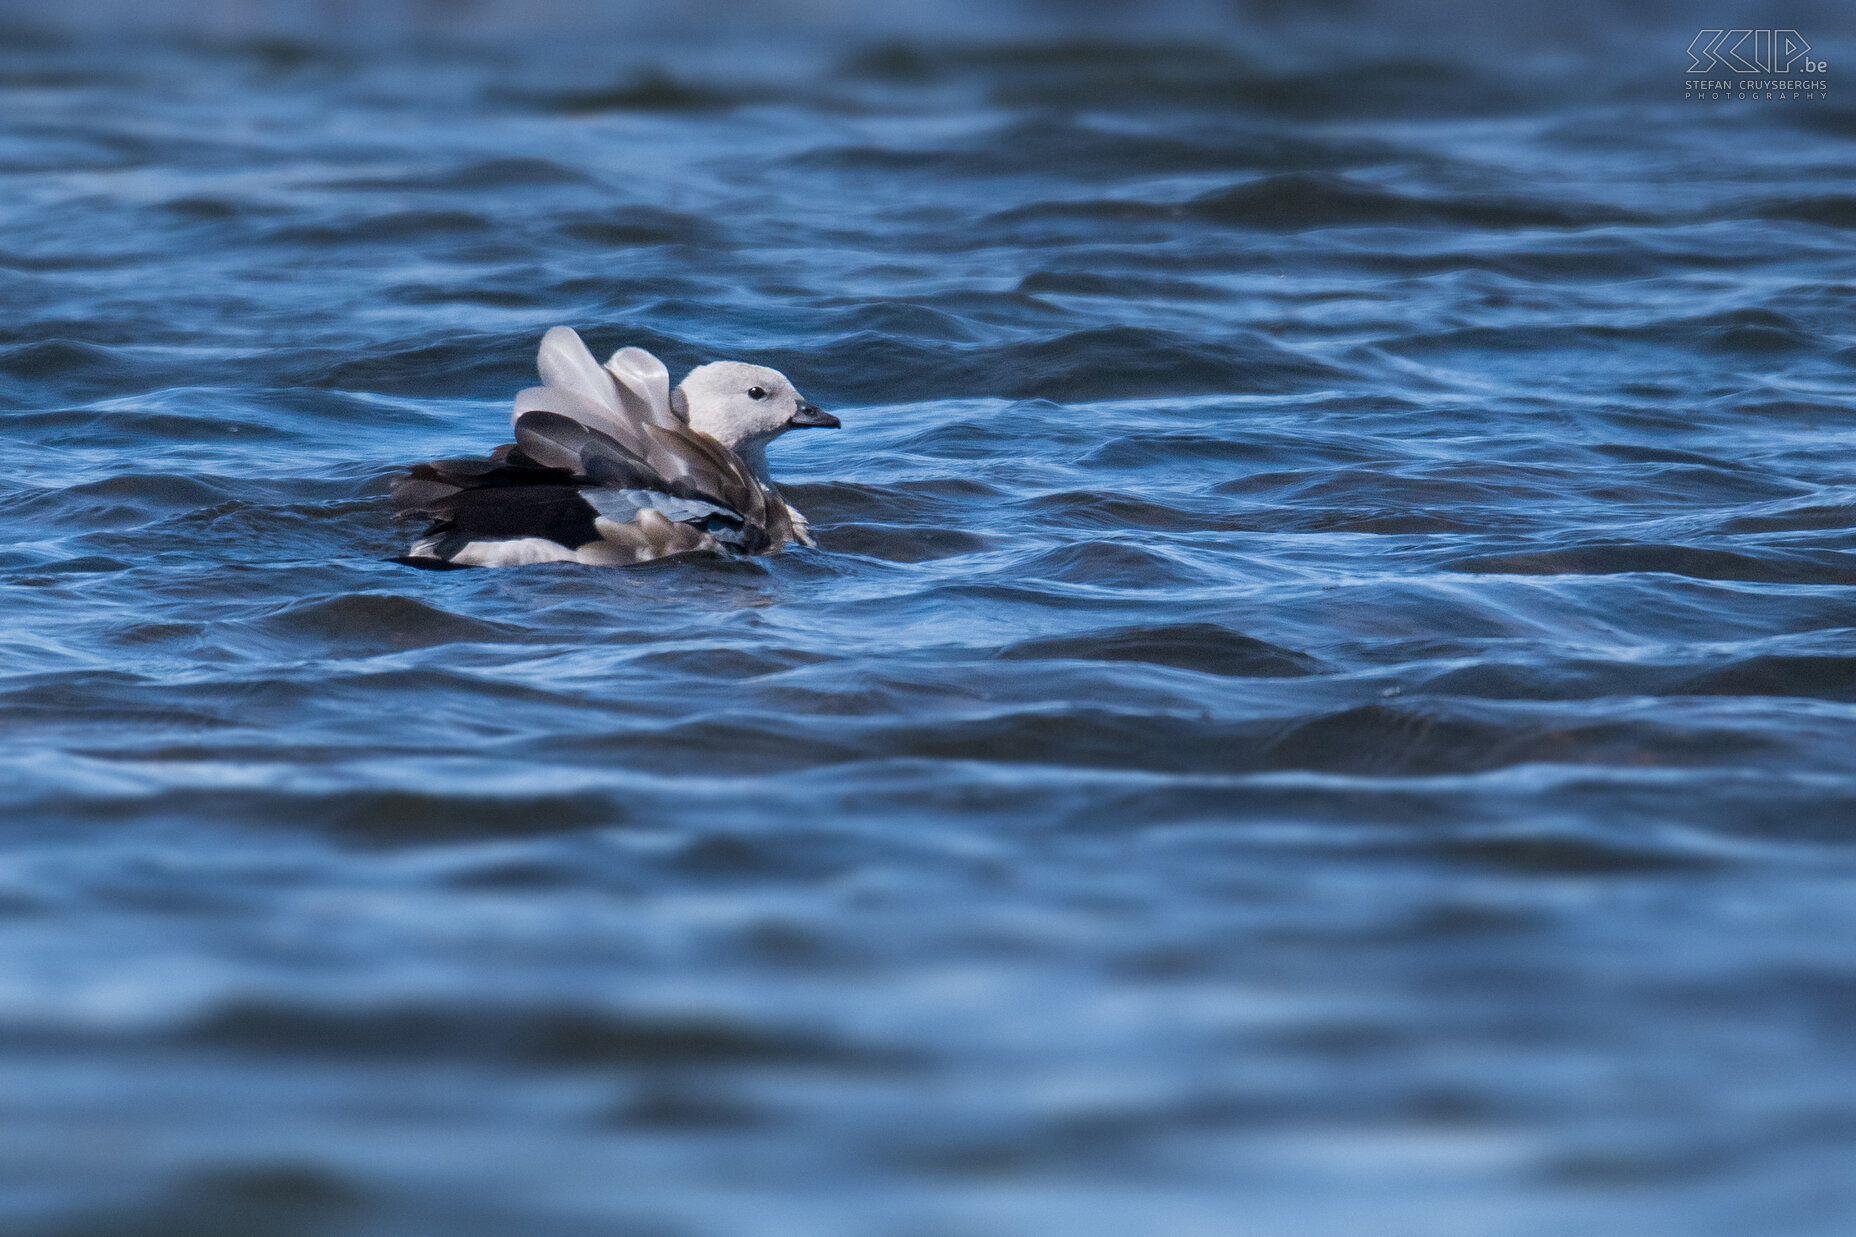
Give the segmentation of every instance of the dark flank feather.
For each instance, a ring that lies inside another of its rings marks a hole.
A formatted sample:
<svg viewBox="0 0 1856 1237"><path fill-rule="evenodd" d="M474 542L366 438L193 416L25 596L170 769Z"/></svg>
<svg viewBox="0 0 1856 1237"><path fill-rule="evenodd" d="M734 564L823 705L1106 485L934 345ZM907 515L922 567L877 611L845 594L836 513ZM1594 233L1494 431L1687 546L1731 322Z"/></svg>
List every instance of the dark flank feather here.
<svg viewBox="0 0 1856 1237"><path fill-rule="evenodd" d="M392 484L396 520L424 518L430 521L421 543L430 553L414 557L447 559L472 542L542 537L572 549L599 539L594 521L598 513L581 495L572 475L561 470L484 460L449 460L418 465Z"/></svg>
<svg viewBox="0 0 1856 1237"><path fill-rule="evenodd" d="M531 411L516 418L516 443L500 447L487 459L451 459L418 464L392 483L396 520L423 519L430 521L408 562L423 566L445 563L471 545L541 538L573 551L603 540L595 519L627 512L649 513L689 527L689 537L650 536L668 549L688 548L683 541L703 538L743 553L757 553L792 538L792 525L783 502L763 489L736 454L684 426L640 425L634 448L557 412Z"/></svg>

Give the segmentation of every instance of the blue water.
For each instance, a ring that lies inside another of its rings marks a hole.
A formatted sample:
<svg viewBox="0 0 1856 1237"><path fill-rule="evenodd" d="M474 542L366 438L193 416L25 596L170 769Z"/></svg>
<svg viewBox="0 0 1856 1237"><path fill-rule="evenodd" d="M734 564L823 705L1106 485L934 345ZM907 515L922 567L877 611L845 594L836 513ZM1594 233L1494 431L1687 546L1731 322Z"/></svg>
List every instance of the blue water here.
<svg viewBox="0 0 1856 1237"><path fill-rule="evenodd" d="M1368 41L1263 64L1251 45L1026 37L970 41L424 46L14 39L0 55L0 412L6 431L0 549L0 1228L37 1237L345 1234L1166 1235L1846 1234L1856 1221L1856 459L1849 394L1856 339L1856 114L1842 98L1743 106L1682 102L1680 38L1652 71L1378 55ZM406 464L495 447L542 330L557 323L688 366L724 356L777 365L845 428L782 440L772 465L821 541L767 560L425 573L402 567L386 486Z"/></svg>

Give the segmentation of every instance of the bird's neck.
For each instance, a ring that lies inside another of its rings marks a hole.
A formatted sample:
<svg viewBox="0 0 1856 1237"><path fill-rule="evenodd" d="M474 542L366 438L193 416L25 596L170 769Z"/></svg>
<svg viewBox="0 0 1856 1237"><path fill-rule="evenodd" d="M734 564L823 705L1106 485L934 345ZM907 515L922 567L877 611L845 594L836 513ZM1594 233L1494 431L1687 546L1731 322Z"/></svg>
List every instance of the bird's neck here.
<svg viewBox="0 0 1856 1237"><path fill-rule="evenodd" d="M766 456L767 441L749 439L735 447L735 451L748 466L750 471L763 487L772 488Z"/></svg>

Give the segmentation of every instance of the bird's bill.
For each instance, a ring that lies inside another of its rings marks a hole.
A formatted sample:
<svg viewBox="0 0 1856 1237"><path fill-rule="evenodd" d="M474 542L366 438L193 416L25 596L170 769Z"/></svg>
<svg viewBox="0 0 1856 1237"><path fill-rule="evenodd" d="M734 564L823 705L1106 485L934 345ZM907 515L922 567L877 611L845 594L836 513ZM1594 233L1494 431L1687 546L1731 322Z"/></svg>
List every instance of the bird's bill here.
<svg viewBox="0 0 1856 1237"><path fill-rule="evenodd" d="M820 428L836 428L841 426L841 421L835 416L807 402L800 402L789 423L792 427L799 428L815 427Z"/></svg>

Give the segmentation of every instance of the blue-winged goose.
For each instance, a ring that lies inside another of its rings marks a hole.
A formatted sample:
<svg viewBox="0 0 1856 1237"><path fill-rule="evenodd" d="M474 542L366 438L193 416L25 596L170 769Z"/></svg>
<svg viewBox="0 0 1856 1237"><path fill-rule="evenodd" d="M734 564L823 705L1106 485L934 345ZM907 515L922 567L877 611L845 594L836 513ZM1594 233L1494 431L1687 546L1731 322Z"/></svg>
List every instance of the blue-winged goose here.
<svg viewBox="0 0 1856 1237"><path fill-rule="evenodd" d="M602 368L570 327L554 327L542 340L538 360L543 385L518 394L512 416L515 440L484 459L441 460L416 466L392 484L396 519L427 519L430 525L401 561L420 566L500 566L562 561L607 565L634 564L695 549L748 555L771 552L792 541L813 545L805 517L785 503L767 475L766 446L791 428L839 426L839 420L803 399L785 376L773 369L731 361L698 366L672 392L664 364L642 348L621 348Z"/></svg>

